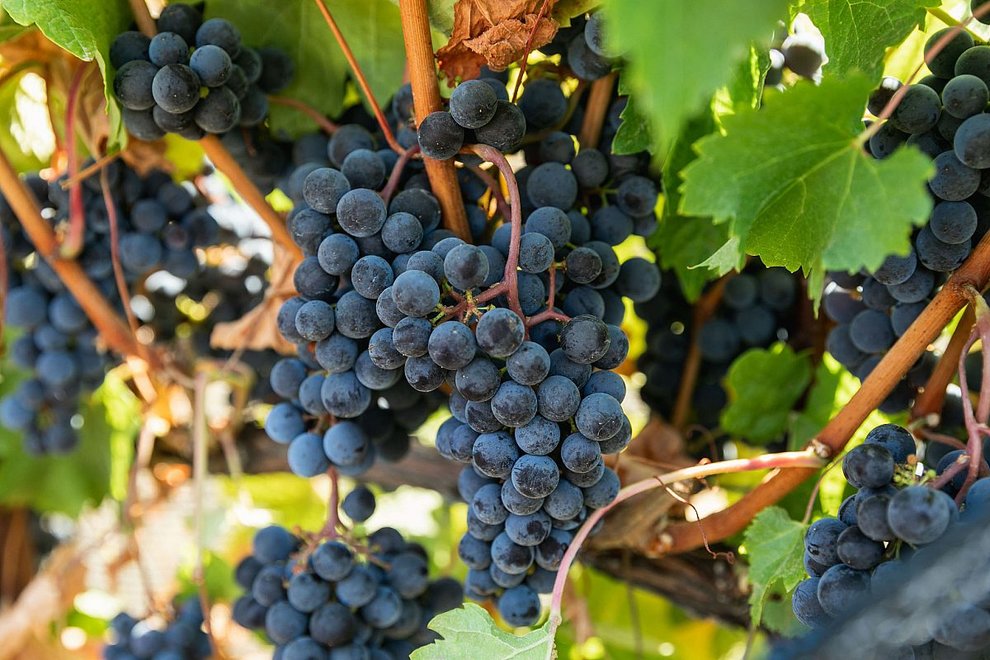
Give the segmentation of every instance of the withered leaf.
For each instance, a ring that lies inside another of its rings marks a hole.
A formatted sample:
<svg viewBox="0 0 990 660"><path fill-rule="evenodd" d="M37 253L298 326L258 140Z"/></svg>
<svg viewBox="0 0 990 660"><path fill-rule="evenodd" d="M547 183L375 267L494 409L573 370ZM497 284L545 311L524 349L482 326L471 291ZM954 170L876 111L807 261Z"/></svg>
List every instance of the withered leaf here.
<svg viewBox="0 0 990 660"><path fill-rule="evenodd" d="M460 79L473 79L479 75L481 67L486 65L495 70L501 70L526 55L527 48L536 49L552 40L558 30L558 22L549 16L558 0L457 0L454 6L454 24L449 42L436 52L440 68L450 82Z"/></svg>

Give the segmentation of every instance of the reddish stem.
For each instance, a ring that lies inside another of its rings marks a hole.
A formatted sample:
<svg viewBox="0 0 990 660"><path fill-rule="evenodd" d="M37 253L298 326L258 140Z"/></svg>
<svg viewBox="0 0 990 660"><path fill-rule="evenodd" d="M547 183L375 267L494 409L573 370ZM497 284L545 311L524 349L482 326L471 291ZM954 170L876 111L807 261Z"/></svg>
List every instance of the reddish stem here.
<svg viewBox="0 0 990 660"><path fill-rule="evenodd" d="M911 412L911 419L921 418L933 413L940 413L943 407L947 388L957 370L958 362L964 345L969 337L974 321L974 313L972 307L967 307L948 344L925 385L924 389L916 399Z"/></svg>
<svg viewBox="0 0 990 660"><path fill-rule="evenodd" d="M296 109L309 117L326 133L331 134L337 130L337 124L332 121L317 109L298 99L287 97L273 95L267 97L270 103Z"/></svg>
<svg viewBox="0 0 990 660"><path fill-rule="evenodd" d="M544 0L539 11L535 22L527 40L524 53L520 61L520 70L515 83L511 99L512 104L516 102L517 97L521 82L526 72L528 58L532 50L532 43L537 29L539 28L540 22L546 14L550 4L550 0Z"/></svg>
<svg viewBox="0 0 990 660"><path fill-rule="evenodd" d="M331 467L326 473L330 479L330 494L328 504L328 510L327 519L319 535L319 539L331 539L336 538L339 534L337 529L340 523L339 510L339 476L336 468Z"/></svg>
<svg viewBox="0 0 990 660"><path fill-rule="evenodd" d="M410 160L419 152L420 148L417 144L411 147L411 148L400 154L387 182L380 195L386 204L386 206L395 192L399 184L403 171Z"/></svg>
<svg viewBox="0 0 990 660"><path fill-rule="evenodd" d="M85 229L85 212L82 189L78 180L78 158L76 134L76 114L81 86L88 69L85 65L81 65L74 72L68 92L65 133L66 141L68 178L74 182L69 187L69 231L61 246L62 257L74 258L82 251Z"/></svg>
<svg viewBox="0 0 990 660"><path fill-rule="evenodd" d="M972 462L967 454L963 454L955 461L940 475L928 485L934 489L940 489L950 482L954 477L968 467Z"/></svg>
<svg viewBox="0 0 990 660"><path fill-rule="evenodd" d="M119 230L117 212L110 186L106 168L100 171L100 181L107 214L110 233L110 245L111 259L114 275L125 317L136 345L143 351L143 345L137 340L138 324L131 307L131 300L119 254Z"/></svg>
<svg viewBox="0 0 990 660"><path fill-rule="evenodd" d="M968 489L977 478L982 461L982 442L981 427L985 422L986 411L990 408L990 351L983 350L983 374L978 405L979 419L974 413L969 393L966 372L966 357L977 340L981 340L984 346L990 346L990 315L978 291L970 288L976 320L968 341L964 346L958 361L959 379L962 395L964 418L968 439L966 450L970 460L966 478L956 497L956 502L961 503Z"/></svg>
<svg viewBox="0 0 990 660"><path fill-rule="evenodd" d="M556 265L552 265L548 272L549 280L549 290L547 306L546 310L526 319L526 324L527 328L532 327L546 320L556 320L566 324L572 319L567 315L554 309L556 290Z"/></svg>
<svg viewBox="0 0 990 660"><path fill-rule="evenodd" d="M966 449L966 445L957 439L950 436L938 433L922 427L919 431L920 435L927 441L943 444L953 447L955 449Z"/></svg>
<svg viewBox="0 0 990 660"><path fill-rule="evenodd" d="M611 503L593 512L582 525L571 542L561 561L554 586L550 609L551 633L555 632L561 621L560 609L562 596L568 573L582 545L598 522L608 512L621 503L635 496L657 488L665 488L682 481L700 479L719 474L779 468L819 468L826 462L809 450L768 454L750 459L738 459L697 465L642 480L623 488Z"/></svg>
<svg viewBox="0 0 990 660"><path fill-rule="evenodd" d="M510 200L510 220L511 226L509 252L506 262L504 277L505 292L508 302L508 307L522 319L526 318L521 308L519 298L517 273L522 229L521 206L521 197L517 181L510 165L503 154L498 150L488 145L479 144L470 146L472 151L482 158L496 165L506 182Z"/></svg>
<svg viewBox="0 0 990 660"><path fill-rule="evenodd" d="M406 151L397 141L379 105L372 92L369 84L361 68L341 31L333 18L331 13L322 0L314 0L342 51L356 81L372 110L386 140L390 147L398 154L402 154Z"/></svg>

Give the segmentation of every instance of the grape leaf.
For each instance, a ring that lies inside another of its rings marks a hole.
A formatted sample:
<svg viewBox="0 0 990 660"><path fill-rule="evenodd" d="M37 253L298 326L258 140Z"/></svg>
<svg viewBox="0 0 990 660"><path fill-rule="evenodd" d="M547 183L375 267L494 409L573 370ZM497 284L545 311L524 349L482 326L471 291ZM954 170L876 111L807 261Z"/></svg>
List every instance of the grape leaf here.
<svg viewBox="0 0 990 660"><path fill-rule="evenodd" d="M617 49L624 53L633 86L638 93L641 106L648 114L661 152L674 140L681 125L701 108L702 104L733 78L738 60L748 56L751 40L769 37L777 19L786 16L787 1L781 0L697 0L690 2L668 0L647 2L640 0L614 0L604 5Z"/></svg>
<svg viewBox="0 0 990 660"><path fill-rule="evenodd" d="M635 97L630 96L620 115L621 122L612 142L612 153L621 155L628 154L633 154L648 150L652 147L652 140L648 121L636 106Z"/></svg>
<svg viewBox="0 0 990 660"><path fill-rule="evenodd" d="M415 651L411 656L412 660L448 660L452 658L470 658L474 660L548 660L553 657L554 643L547 624L523 636L516 636L499 629L492 618L482 607L467 602L463 607L439 615L430 622L429 627L443 638Z"/></svg>
<svg viewBox="0 0 990 660"><path fill-rule="evenodd" d="M939 5L938 0L886 0L882 3L866 2L859 0L810 0L801 7L820 30L825 40L829 60L822 71L829 75L842 75L857 69L867 74L874 80L883 72L885 50L900 43L917 27L923 27L926 14L926 7Z"/></svg>
<svg viewBox="0 0 990 660"><path fill-rule="evenodd" d="M729 403L721 414L721 424L726 431L758 444L766 443L779 438L787 428L792 409L810 382L812 369L810 357L803 353L796 353L784 343L778 343L767 349L750 349L732 363L726 378Z"/></svg>
<svg viewBox="0 0 990 660"><path fill-rule="evenodd" d="M790 591L807 576L803 564L803 543L805 528L803 524L790 518L784 509L774 506L763 510L752 521L744 533L744 543L749 559L749 581L753 588L750 596L751 616L755 625L759 625L762 618L765 601L774 590L779 588L786 592Z"/></svg>
<svg viewBox="0 0 990 660"><path fill-rule="evenodd" d="M825 270L860 271L877 269L887 255L908 252L911 229L925 222L932 207L925 183L934 170L929 159L912 147L900 149L882 162L867 156L857 136L862 127L863 104L872 86L864 75L852 75L841 80L826 80L819 86L802 82L783 94L767 94L762 108L723 118L726 134L706 136L695 145L700 157L683 171L681 214L713 217L716 222L730 223L730 234L738 240L739 254L756 254L769 266L783 266L792 272L800 268L810 277L809 295L820 296Z"/></svg>
<svg viewBox="0 0 990 660"><path fill-rule="evenodd" d="M51 41L84 61L96 61L103 77L107 112L109 120L108 149L116 150L126 144L126 134L121 119L120 109L112 93L113 68L109 61L109 48L116 35L128 29L133 17L127 0L2 0L2 6L16 23L25 26L36 24L45 36Z"/></svg>
<svg viewBox="0 0 990 660"><path fill-rule="evenodd" d="M657 255L662 267L675 273L686 298L692 302L699 297L705 284L742 263L733 255L733 261L723 270L719 268L698 267L709 258L729 239L727 224L715 224L710 217L695 217L683 215L678 210L680 203L680 171L697 157L691 146L698 139L715 131L715 122L711 110L707 109L688 121L674 142L663 165L662 179L665 183L665 199L658 228L648 240L648 245Z"/></svg>
<svg viewBox="0 0 990 660"><path fill-rule="evenodd" d="M345 59L322 15L312 0L297 0L290 2L272 2L268 0L207 0L205 12L206 17L221 16L233 22L241 32L244 43L250 46L275 46L287 52L296 64L292 83L279 94L300 100L330 116L337 116L343 107L345 84L349 70ZM360 65L379 104L384 106L401 83L405 57L398 7L388 0L324 0ZM298 110L273 104L271 108L271 125L275 131L297 136L315 128L314 122Z"/></svg>

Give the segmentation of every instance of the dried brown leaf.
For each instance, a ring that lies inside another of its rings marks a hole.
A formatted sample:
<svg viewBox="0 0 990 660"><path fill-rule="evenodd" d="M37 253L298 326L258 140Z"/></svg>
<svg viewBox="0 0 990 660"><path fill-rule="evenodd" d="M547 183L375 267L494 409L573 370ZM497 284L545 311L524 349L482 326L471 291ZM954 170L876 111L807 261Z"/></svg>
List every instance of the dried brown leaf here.
<svg viewBox="0 0 990 660"><path fill-rule="evenodd" d="M558 23L549 16L558 0L458 0L454 6L454 22L449 43L436 52L440 68L451 83L459 79L472 79L479 75L481 67L487 64L491 69L500 70L523 57L528 47L534 50L549 42L556 35ZM546 6L543 16L539 16L545 2Z"/></svg>

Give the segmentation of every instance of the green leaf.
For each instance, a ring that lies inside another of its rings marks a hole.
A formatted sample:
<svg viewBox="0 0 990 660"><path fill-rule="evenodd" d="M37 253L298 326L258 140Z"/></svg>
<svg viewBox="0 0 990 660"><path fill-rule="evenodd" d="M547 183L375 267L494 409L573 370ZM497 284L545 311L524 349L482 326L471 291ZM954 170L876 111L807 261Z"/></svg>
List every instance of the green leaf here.
<svg viewBox="0 0 990 660"><path fill-rule="evenodd" d="M789 435L789 449L796 450L804 447L848 401L859 388L859 380L838 364L830 355L826 354L815 370L814 381L804 404L804 408L791 421Z"/></svg>
<svg viewBox="0 0 990 660"><path fill-rule="evenodd" d="M776 20L786 15L787 0L696 0L692 2L681 0L613 0L604 5L617 48L625 54L631 84L638 93L642 108L648 113L661 153L674 140L682 124L699 110L712 95L732 79L738 60L748 56L750 41L769 38Z"/></svg>
<svg viewBox="0 0 990 660"><path fill-rule="evenodd" d="M652 141L649 124L647 120L636 106L635 96L630 96L625 107L620 114L621 122L612 143L612 153L621 155L626 154L633 154L652 149Z"/></svg>
<svg viewBox="0 0 990 660"><path fill-rule="evenodd" d="M793 406L802 395L810 380L812 370L810 357L803 353L799 354L783 343L778 343L767 349L750 349L732 363L726 378L729 403L721 414L721 426L728 432L758 444L762 444L780 438L787 427Z"/></svg>
<svg viewBox="0 0 990 660"><path fill-rule="evenodd" d="M780 588L788 592L807 576L803 564L803 543L805 527L802 523L791 519L782 508L774 506L763 510L752 521L744 533L744 543L749 559L749 580L752 585L750 600L752 621L758 626L763 616L764 603L774 589Z"/></svg>
<svg viewBox="0 0 990 660"><path fill-rule="evenodd" d="M705 284L742 263L732 252L733 262L724 269L697 266L711 257L728 239L728 227L724 224L716 225L710 217L694 217L683 215L679 212L680 198L681 171L697 157L691 146L698 139L715 131L715 123L711 110L706 110L687 122L675 141L663 165L662 179L665 183L665 198L658 228L648 240L648 246L656 253L663 268L675 272L685 296L691 302L699 297Z"/></svg>
<svg viewBox="0 0 990 660"><path fill-rule="evenodd" d="M770 65L769 53L764 47L754 44L750 46L748 57L741 59L733 77L725 89L726 104L722 105L720 96L716 96L716 107L718 116L758 107L762 98L765 77Z"/></svg>
<svg viewBox="0 0 990 660"><path fill-rule="evenodd" d="M113 71L109 61L109 48L116 35L128 29L132 19L129 3L125 0L2 0L2 5L14 21L23 26L35 24L49 40L85 61L96 61L103 77L107 111L109 118L109 149L116 150L126 144L126 133L122 125L120 110L113 96L110 83L113 77Z"/></svg>
<svg viewBox="0 0 990 660"><path fill-rule="evenodd" d="M453 658L470 658L474 660L548 660L553 657L553 636L549 630L549 623L523 636L516 636L499 629L487 611L475 604L466 603L464 607L449 611L434 618L428 627L441 635L441 639L414 652L410 657L414 660L449 660Z"/></svg>
<svg viewBox="0 0 990 660"><path fill-rule="evenodd" d="M825 40L827 53L829 60L823 70L826 75L843 75L855 70L865 72L873 80L878 79L883 71L886 48L898 45L917 27L924 27L927 6L938 6L938 0L885 0L881 2L864 2L860 0L809 0L801 7L820 30Z"/></svg>
<svg viewBox="0 0 990 660"><path fill-rule="evenodd" d="M801 82L784 94L767 95L762 108L723 118L726 134L709 136L696 143L700 158L685 169L681 212L688 215L710 215L718 222L730 223L730 233L739 240L739 254L756 254L769 266L783 266L791 271L802 268L811 278L809 293L814 297L820 295L825 270L860 271L877 269L887 255L908 252L912 227L926 222L932 205L926 183L933 170L930 160L914 148L902 148L881 162L866 155L857 135L862 128L863 104L872 86L867 77L856 75L840 80L826 80L819 86Z"/></svg>
<svg viewBox="0 0 990 660"><path fill-rule="evenodd" d="M0 86L0 148L18 172L35 172L49 165L50 159L55 146L54 139L50 134L40 134L48 129L48 123L43 121L40 127L35 119L47 110L43 98L44 88L39 78L34 77L35 85L28 85L25 79L26 71L15 73ZM34 89L38 93L32 93L26 88Z"/></svg>
<svg viewBox="0 0 990 660"><path fill-rule="evenodd" d="M221 16L233 22L241 32L244 43L250 46L276 46L287 52L295 63L295 73L291 84L278 94L300 100L330 116L337 116L342 109L349 70L345 59L322 15L312 0L284 0L276 2L269 0L207 0L205 12L206 17ZM405 57L398 6L388 0L324 0L360 65L379 104L384 107L401 84ZM294 136L313 130L316 123L296 109L272 104L271 123L274 130Z"/></svg>

